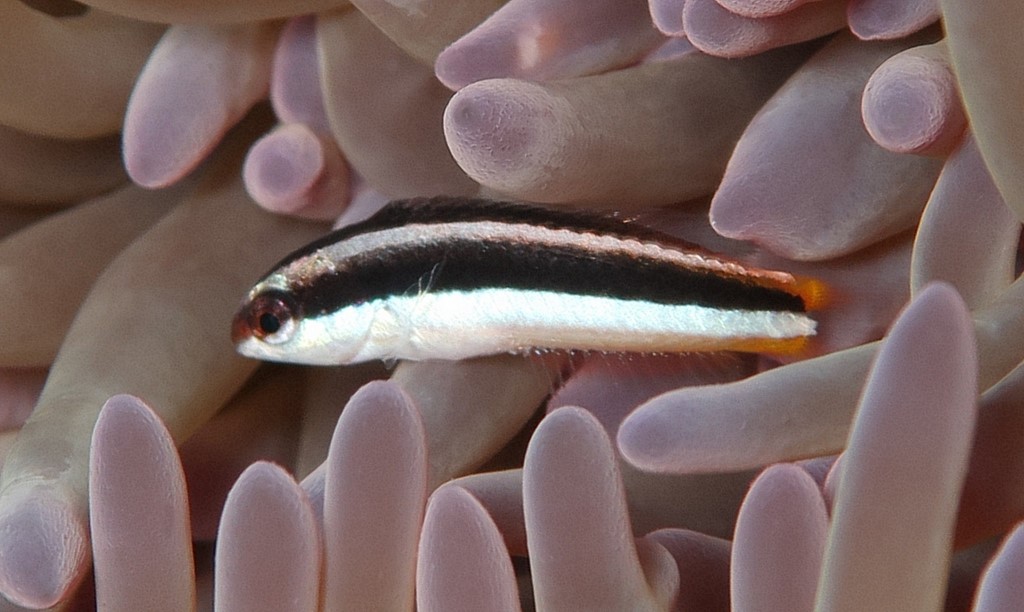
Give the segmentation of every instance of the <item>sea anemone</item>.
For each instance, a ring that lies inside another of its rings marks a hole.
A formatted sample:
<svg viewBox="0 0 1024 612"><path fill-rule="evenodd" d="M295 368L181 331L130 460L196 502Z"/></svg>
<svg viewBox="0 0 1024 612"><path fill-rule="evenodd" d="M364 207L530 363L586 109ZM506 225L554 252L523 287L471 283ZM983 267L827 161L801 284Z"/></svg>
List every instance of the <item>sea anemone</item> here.
<svg viewBox="0 0 1024 612"><path fill-rule="evenodd" d="M1024 286L1019 245L1024 198L1017 32L1024 9L990 0L665 0L353 1L249 2L10 0L0 21L0 203L0 393L4 431L0 436L0 590L14 609L189 610L812 610L1002 610L1019 608L1024 506ZM336 225L352 224L393 198L438 194L488 196L615 212L758 266L785 270L823 285L816 336L802 355L535 354L332 368L261 365L233 353L230 316L250 284L278 258Z"/></svg>

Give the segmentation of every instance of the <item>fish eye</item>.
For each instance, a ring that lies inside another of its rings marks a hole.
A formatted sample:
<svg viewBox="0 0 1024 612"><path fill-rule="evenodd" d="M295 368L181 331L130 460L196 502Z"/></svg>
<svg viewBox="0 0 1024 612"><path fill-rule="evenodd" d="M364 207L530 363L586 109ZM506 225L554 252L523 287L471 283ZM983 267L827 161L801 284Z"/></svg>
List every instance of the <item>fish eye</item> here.
<svg viewBox="0 0 1024 612"><path fill-rule="evenodd" d="M288 294L278 291L274 291L258 295L252 302L249 310L248 325L254 337L269 344L281 344L288 341L294 334L296 326L297 309L293 300Z"/></svg>
<svg viewBox="0 0 1024 612"><path fill-rule="evenodd" d="M266 312L260 315L258 329L265 335L271 335L279 331L282 325L281 321L276 314L270 312Z"/></svg>

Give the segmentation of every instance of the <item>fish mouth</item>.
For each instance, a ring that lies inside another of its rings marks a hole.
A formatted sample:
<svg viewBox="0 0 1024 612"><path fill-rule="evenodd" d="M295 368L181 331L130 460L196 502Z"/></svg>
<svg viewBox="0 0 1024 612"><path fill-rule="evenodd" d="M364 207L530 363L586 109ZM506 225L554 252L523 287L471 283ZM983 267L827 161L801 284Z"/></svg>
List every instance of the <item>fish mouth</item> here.
<svg viewBox="0 0 1024 612"><path fill-rule="evenodd" d="M249 323L249 316L245 309L240 309L234 316L231 323L231 342L240 350L240 345L253 337L253 331Z"/></svg>

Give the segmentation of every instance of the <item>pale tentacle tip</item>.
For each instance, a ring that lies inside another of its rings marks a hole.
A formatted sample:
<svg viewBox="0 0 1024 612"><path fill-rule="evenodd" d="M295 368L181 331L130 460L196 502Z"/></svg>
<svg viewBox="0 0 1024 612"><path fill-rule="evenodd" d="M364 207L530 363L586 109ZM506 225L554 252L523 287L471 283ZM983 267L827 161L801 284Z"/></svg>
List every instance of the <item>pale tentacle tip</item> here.
<svg viewBox="0 0 1024 612"><path fill-rule="evenodd" d="M87 532L78 515L62 500L50 492L34 487L12 500L10 491L5 497L0 516L0 591L12 602L23 607L39 609L52 607L69 596L85 574L89 564Z"/></svg>

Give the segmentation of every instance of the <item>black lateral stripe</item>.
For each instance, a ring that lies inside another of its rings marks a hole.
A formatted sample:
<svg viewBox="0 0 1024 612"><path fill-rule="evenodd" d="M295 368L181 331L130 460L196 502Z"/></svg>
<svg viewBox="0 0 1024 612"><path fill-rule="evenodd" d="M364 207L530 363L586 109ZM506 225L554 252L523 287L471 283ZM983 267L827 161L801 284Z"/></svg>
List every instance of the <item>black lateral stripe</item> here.
<svg viewBox="0 0 1024 612"><path fill-rule="evenodd" d="M728 309L804 312L805 308L801 297L782 290L758 285L741 278L728 277L686 268L661 261L622 254L598 257L585 248L567 247L537 249L528 244L501 242L458 240L443 244L407 245L393 249L376 251L353 258L343 270L321 276L291 288L307 317L335 311L346 306L395 295L414 295L420 291L438 292L490 288L512 288L609 297L627 300L643 300L667 304L690 304Z"/></svg>
<svg viewBox="0 0 1024 612"><path fill-rule="evenodd" d="M412 224L435 224L461 222L494 221L508 223L523 223L551 229L565 229L577 232L599 234L657 243L681 250L711 255L706 249L681 239L627 220L592 211L564 210L523 203L450 196L436 196L392 201L371 217L359 223L336 230L290 254L273 267L263 278L283 267L324 247L357 235Z"/></svg>

